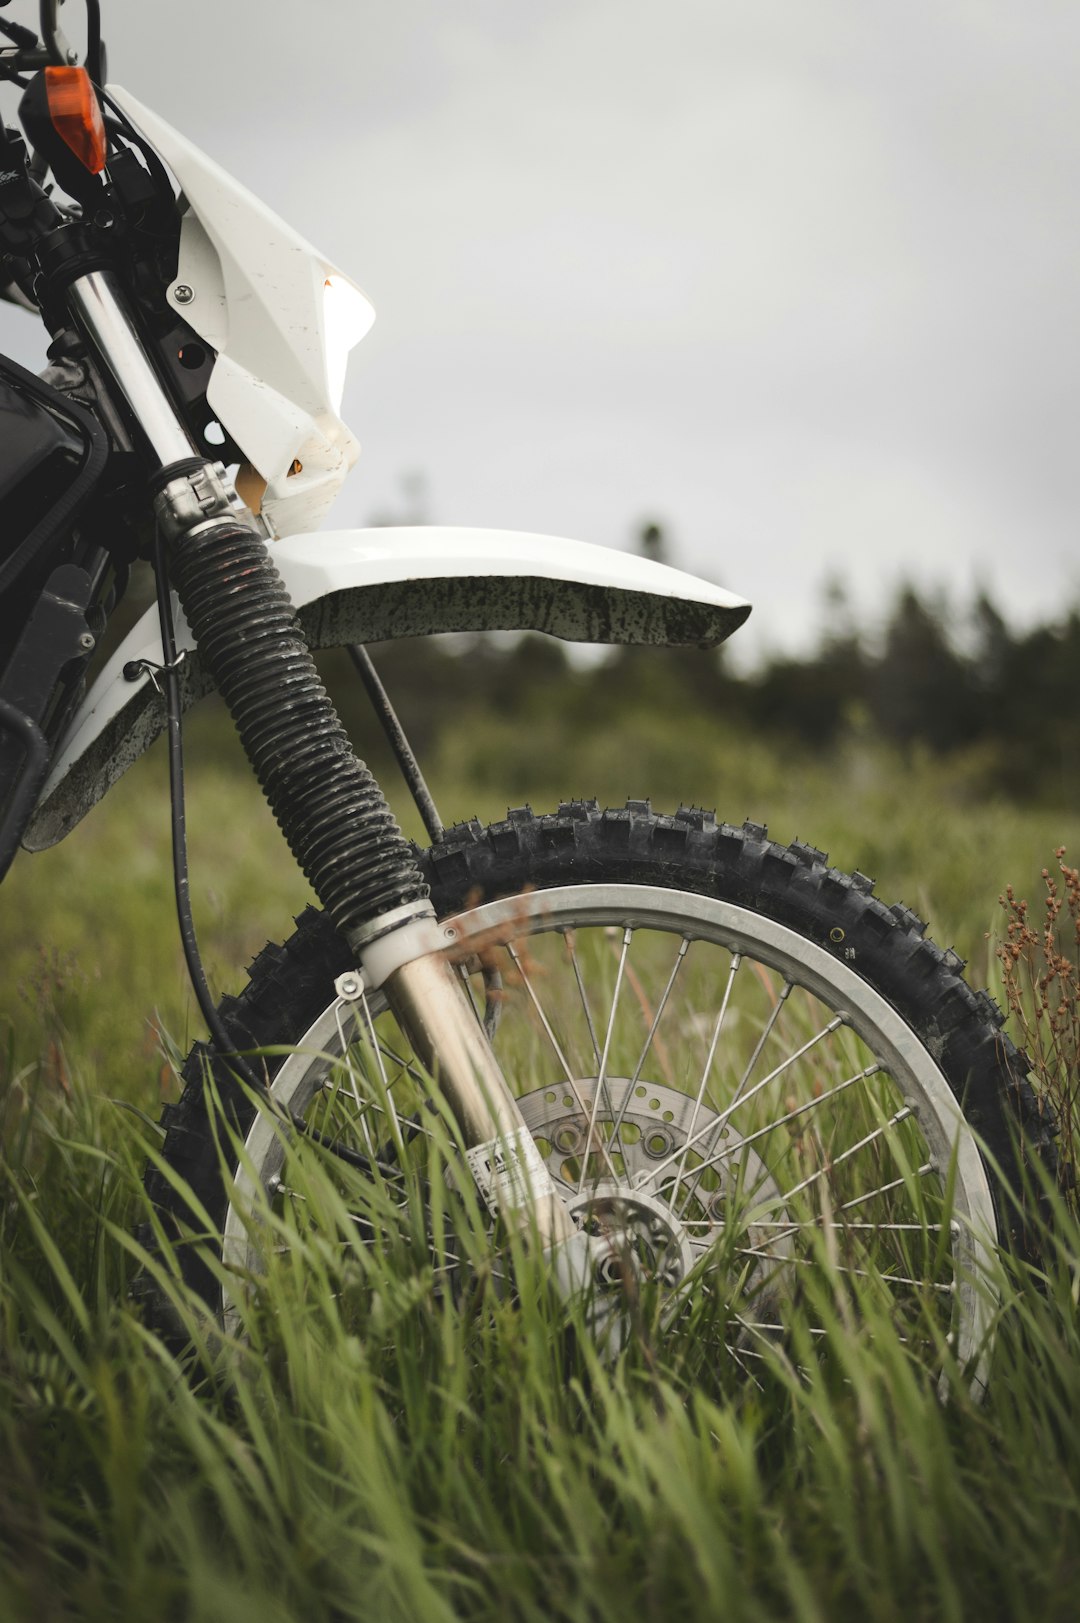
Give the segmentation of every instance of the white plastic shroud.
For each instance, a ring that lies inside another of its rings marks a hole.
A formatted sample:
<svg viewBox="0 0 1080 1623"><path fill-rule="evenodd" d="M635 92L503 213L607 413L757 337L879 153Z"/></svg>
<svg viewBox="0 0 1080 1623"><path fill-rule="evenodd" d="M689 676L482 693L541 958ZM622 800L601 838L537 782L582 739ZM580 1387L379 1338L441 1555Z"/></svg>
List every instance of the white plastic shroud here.
<svg viewBox="0 0 1080 1623"><path fill-rule="evenodd" d="M278 536L314 529L321 523L359 453L359 443L339 416L348 352L369 330L376 316L371 302L351 279L196 146L121 87L109 85L109 94L172 170L187 206L182 218L177 279L164 293L168 303L217 354L206 396L211 409L267 484L261 512Z"/></svg>

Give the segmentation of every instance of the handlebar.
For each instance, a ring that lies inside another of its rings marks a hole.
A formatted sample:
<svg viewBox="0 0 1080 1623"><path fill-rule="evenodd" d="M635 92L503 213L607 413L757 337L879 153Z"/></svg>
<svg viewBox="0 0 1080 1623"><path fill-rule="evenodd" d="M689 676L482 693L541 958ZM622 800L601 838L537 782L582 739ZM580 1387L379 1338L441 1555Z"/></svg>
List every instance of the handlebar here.
<svg viewBox="0 0 1080 1623"><path fill-rule="evenodd" d="M51 62L57 65L76 65L78 60L77 52L72 50L58 22L58 13L60 0L40 0L39 13L41 38L50 57Z"/></svg>
<svg viewBox="0 0 1080 1623"><path fill-rule="evenodd" d="M65 0L40 0L39 11L41 37L52 64L67 66L79 65L79 54L71 46L59 23L59 9ZM99 0L84 0L87 19L87 46L85 64L92 80L97 84L101 84L102 52Z"/></svg>
<svg viewBox="0 0 1080 1623"><path fill-rule="evenodd" d="M104 71L104 50L101 38L100 19L100 0L85 0L87 27L87 44L84 61L80 63L79 52L71 44L59 23L59 9L65 0L39 0L39 20L40 40L31 29L8 21L0 22L0 33L14 42L15 50L6 49L0 52L0 78L16 78L19 74L48 66L85 66L93 82L100 87ZM0 7L6 6L11 0L0 0Z"/></svg>

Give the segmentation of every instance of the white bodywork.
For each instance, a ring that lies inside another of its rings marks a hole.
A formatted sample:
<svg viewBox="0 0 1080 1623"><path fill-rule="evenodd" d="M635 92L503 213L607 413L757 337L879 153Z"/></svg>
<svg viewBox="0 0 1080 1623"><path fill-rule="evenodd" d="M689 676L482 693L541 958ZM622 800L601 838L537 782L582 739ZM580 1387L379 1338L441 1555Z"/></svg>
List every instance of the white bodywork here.
<svg viewBox="0 0 1080 1623"><path fill-rule="evenodd" d="M296 536L270 545L270 551L293 601L309 643L317 648L450 631L534 629L567 639L588 642L716 645L738 627L751 611L746 601L708 582L639 557L575 541L502 531L405 527ZM142 659L160 665L162 654L155 609L141 619L92 685L45 785L23 844L41 850L61 839L163 730L165 708L148 673L128 681L123 668ZM177 647L184 651L183 696L187 705L211 689L186 623L178 610Z"/></svg>
<svg viewBox="0 0 1080 1623"><path fill-rule="evenodd" d="M165 294L169 304L217 354L207 391L208 405L267 483L261 511L278 536L311 530L322 521L360 451L357 440L339 416L348 353L375 321L374 307L354 282L183 135L120 87L109 86L109 93L173 171L188 206L181 223L178 277Z"/></svg>
<svg viewBox="0 0 1080 1623"><path fill-rule="evenodd" d="M188 206L182 218L177 281L166 292L171 305L217 354L207 393L209 405L268 484L261 511L275 537L269 548L310 646L318 648L451 631L531 629L586 643L715 644L727 637L751 612L745 601L707 582L638 557L553 537L456 528L362 530L312 535L358 453L358 444L338 415L348 351L370 326L375 311L355 284L178 132L118 87L110 93L173 170ZM23 841L29 850L41 849L61 839L164 728L164 705L151 671L163 660L155 609L143 617L93 683L64 740ZM212 686L184 618L176 609L184 704L188 706Z"/></svg>

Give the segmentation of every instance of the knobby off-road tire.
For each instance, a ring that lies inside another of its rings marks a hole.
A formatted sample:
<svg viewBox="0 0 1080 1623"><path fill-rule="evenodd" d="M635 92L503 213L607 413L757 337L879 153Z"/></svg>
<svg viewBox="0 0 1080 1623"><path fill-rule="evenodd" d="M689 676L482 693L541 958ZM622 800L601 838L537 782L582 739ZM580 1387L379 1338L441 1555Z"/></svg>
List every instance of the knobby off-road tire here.
<svg viewBox="0 0 1080 1623"><path fill-rule="evenodd" d="M965 985L960 958L925 939L923 923L905 907L883 905L866 876L841 874L809 845L778 846L759 825L729 826L696 809L658 817L644 801L613 811L574 801L543 817L526 808L489 827L462 823L420 859L440 918L459 916L452 950L473 975L478 1011L499 1022L495 1043L533 1136L560 1188L593 1231L616 1233L639 1276L675 1289L688 1270L708 1281L706 1257L721 1252L743 1295L727 1345L740 1361L753 1356L753 1337L779 1333L777 1297L798 1292L829 1231L832 1261L840 1272L890 1293L898 1322L932 1311L964 1360L978 1362L989 1310L973 1276L995 1240L1025 1245L1013 1203L977 1154L970 1127L1012 1184L1018 1182L1017 1148L1051 1161L1053 1136L992 998ZM345 1120L357 1094L328 1080L327 1050L347 1050L354 1039L333 982L354 964L327 916L309 908L289 942L258 954L245 992L222 1003L222 1016L239 1049L298 1044L300 1053L263 1060L277 1103L363 1155L384 1129ZM165 1161L191 1188L222 1240L226 1266L256 1267L241 1209L245 1179L226 1178L208 1109L207 1050L197 1044L184 1069L185 1092L163 1115ZM272 1186L283 1165L282 1135L217 1063L214 1084L260 1182ZM179 1247L186 1279L218 1319L228 1318L229 1298L197 1245ZM191 1208L161 1171L150 1171L146 1185L167 1226L191 1226ZM398 1064L399 1036L385 1048Z"/></svg>

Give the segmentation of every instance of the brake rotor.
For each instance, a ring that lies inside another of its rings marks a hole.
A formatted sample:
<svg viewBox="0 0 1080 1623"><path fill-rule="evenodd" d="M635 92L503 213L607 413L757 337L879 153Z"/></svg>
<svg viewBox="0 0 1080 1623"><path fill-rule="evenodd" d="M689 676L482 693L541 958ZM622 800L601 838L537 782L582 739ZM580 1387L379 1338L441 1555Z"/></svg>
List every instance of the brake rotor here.
<svg viewBox="0 0 1080 1623"><path fill-rule="evenodd" d="M613 1238L615 1250L667 1290L674 1290L694 1265L723 1237L756 1276L759 1285L766 1274L772 1287L792 1250L782 1192L752 1145L746 1144L727 1116L670 1087L638 1078L584 1078L534 1090L518 1100L519 1109L561 1194L583 1225ZM741 1228L734 1236L727 1232L732 1222Z"/></svg>

